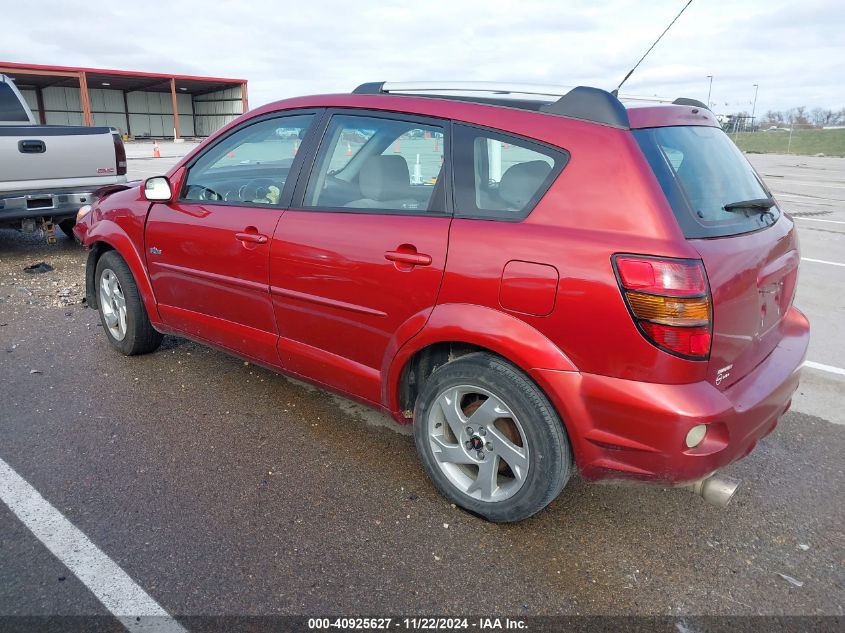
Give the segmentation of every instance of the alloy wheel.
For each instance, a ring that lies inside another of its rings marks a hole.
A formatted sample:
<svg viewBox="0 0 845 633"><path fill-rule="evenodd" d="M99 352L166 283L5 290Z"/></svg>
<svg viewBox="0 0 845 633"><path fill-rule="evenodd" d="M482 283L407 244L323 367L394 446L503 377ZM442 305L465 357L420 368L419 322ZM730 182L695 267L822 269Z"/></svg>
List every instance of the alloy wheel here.
<svg viewBox="0 0 845 633"><path fill-rule="evenodd" d="M100 284L99 300L104 323L112 337L117 341L121 341L125 338L127 331L126 314L127 316L126 302L118 278L112 270L107 268L102 272Z"/></svg>
<svg viewBox="0 0 845 633"><path fill-rule="evenodd" d="M530 465L530 454L525 432L518 418L503 400L484 388L471 385L460 385L447 389L438 395L429 413L427 422L428 436L434 458L438 466L453 486L470 497L487 502L502 501L514 495L525 483Z"/></svg>

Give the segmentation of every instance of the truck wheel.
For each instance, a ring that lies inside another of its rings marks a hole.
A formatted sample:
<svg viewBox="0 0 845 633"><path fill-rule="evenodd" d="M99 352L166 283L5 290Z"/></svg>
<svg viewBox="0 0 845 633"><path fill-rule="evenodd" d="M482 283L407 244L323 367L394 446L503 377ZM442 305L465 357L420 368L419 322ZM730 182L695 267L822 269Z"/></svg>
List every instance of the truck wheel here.
<svg viewBox="0 0 845 633"><path fill-rule="evenodd" d="M472 353L442 366L426 382L417 400L414 425L417 450L428 474L440 492L452 502L493 522L512 522L527 518L548 505L559 493L568 481L573 465L571 450L564 426L551 404L539 388L515 366L492 354Z"/></svg>
<svg viewBox="0 0 845 633"><path fill-rule="evenodd" d="M110 344L124 355L135 355L148 353L157 350L164 336L152 327L133 276L127 264L116 251L108 251L98 260L95 275L96 290L99 311L104 331Z"/></svg>
<svg viewBox="0 0 845 633"><path fill-rule="evenodd" d="M76 223L75 219L70 218L59 222L59 227L65 235L72 239L74 239L73 229Z"/></svg>

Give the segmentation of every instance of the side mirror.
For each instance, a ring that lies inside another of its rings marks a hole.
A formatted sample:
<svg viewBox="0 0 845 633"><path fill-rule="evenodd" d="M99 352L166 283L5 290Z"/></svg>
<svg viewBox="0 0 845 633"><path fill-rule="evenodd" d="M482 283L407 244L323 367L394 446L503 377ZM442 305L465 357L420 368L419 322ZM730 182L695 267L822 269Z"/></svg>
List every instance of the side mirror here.
<svg viewBox="0 0 845 633"><path fill-rule="evenodd" d="M143 192L146 199L150 201L158 201L163 202L170 201L173 196L170 184L166 177L162 176L147 179L144 184L144 188Z"/></svg>

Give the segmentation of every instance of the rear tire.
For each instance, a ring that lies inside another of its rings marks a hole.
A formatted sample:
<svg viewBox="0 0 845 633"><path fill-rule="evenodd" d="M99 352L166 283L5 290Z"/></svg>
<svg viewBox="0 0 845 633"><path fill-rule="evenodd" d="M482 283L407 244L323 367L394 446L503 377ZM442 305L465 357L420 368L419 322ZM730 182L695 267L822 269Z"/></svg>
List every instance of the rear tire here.
<svg viewBox="0 0 845 633"><path fill-rule="evenodd" d="M152 327L132 273L123 258L116 251L109 251L101 256L97 263L95 279L98 308L103 328L110 345L125 355L138 355L154 351L160 346L163 336Z"/></svg>
<svg viewBox="0 0 845 633"><path fill-rule="evenodd" d="M499 357L486 353L472 353L442 366L427 380L417 400L414 425L416 446L425 469L437 488L447 499L471 512L494 522L513 522L527 518L544 508L559 494L569 479L573 466L571 448L563 424L551 404L538 386L516 367Z"/></svg>
<svg viewBox="0 0 845 633"><path fill-rule="evenodd" d="M59 222L59 227L66 236L72 239L76 239L73 233L73 229L76 223L75 219L67 219Z"/></svg>

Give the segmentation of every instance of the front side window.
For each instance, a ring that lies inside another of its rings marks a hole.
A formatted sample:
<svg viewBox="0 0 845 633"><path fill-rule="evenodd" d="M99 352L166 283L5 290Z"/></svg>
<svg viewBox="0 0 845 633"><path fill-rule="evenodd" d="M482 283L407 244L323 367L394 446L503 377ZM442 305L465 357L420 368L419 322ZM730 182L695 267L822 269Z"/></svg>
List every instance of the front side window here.
<svg viewBox="0 0 845 633"><path fill-rule="evenodd" d="M413 214L444 212L445 208L445 190L441 185L443 170L444 148L444 128L439 126L395 119L350 115L334 115L331 120L321 144L316 162L305 192L303 207L310 208L355 210L363 211L368 209Z"/></svg>
<svg viewBox="0 0 845 633"><path fill-rule="evenodd" d="M519 220L527 216L566 164L569 156L565 151L548 147L536 142L465 125L456 125L454 143L456 216L483 219Z"/></svg>
<svg viewBox="0 0 845 633"><path fill-rule="evenodd" d="M304 114L268 119L242 128L211 148L195 162L189 171L183 191L183 199L191 201L210 201L248 205L278 205L295 156L314 115Z"/></svg>

